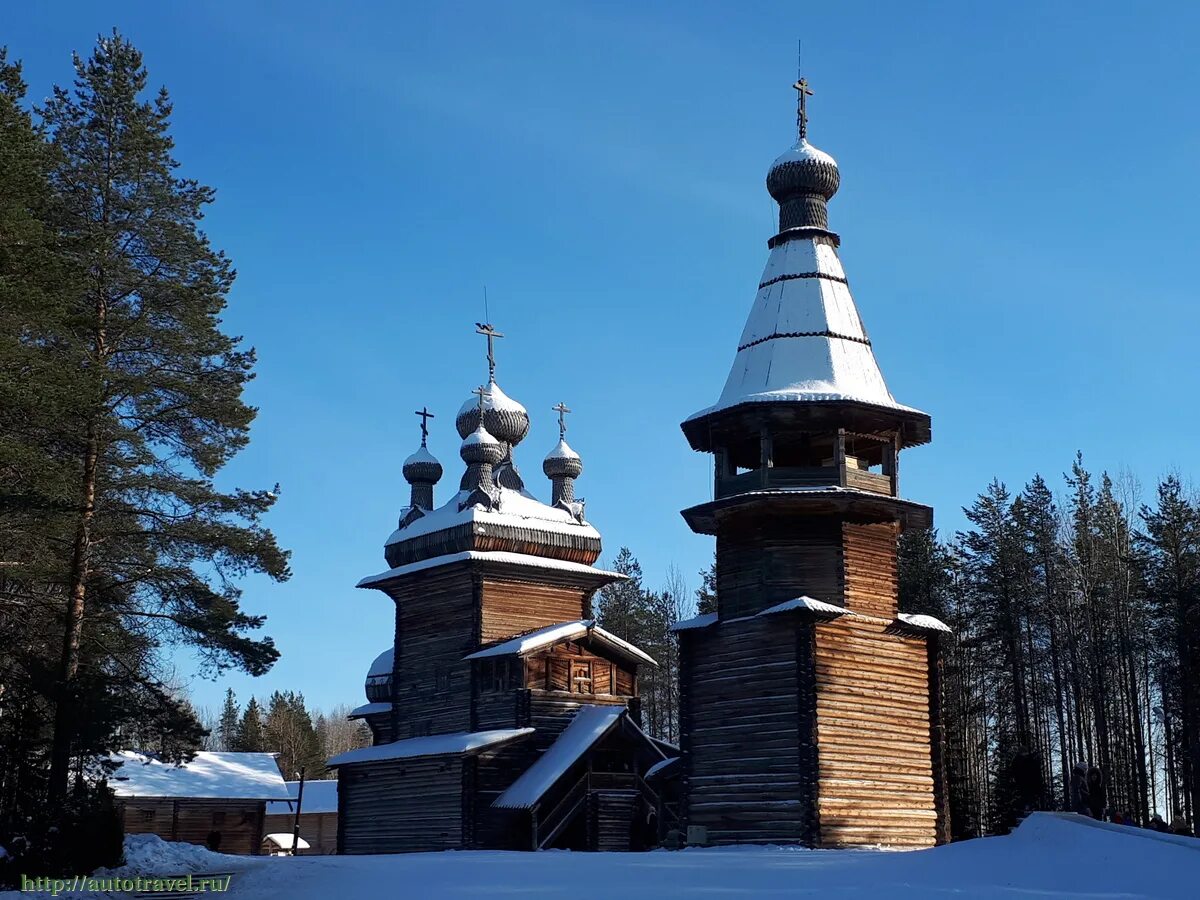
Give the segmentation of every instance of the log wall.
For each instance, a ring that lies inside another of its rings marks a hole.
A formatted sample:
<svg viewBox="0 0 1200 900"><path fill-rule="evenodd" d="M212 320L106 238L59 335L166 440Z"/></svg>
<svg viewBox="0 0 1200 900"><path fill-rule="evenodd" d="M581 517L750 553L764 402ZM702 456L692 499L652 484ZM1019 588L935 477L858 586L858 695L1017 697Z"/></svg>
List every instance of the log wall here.
<svg viewBox="0 0 1200 900"><path fill-rule="evenodd" d="M548 626L583 618L585 606L592 591L564 585L505 580L489 577L483 580L480 639L483 644L510 638L514 636Z"/></svg>
<svg viewBox="0 0 1200 900"><path fill-rule="evenodd" d="M894 523L857 523L845 522L843 526L843 562L846 606L853 611L890 620L896 617L898 596L897 557L898 525Z"/></svg>
<svg viewBox="0 0 1200 900"><path fill-rule="evenodd" d="M385 853L450 850L464 846L464 798L463 761L461 757L443 756L381 761L340 767L338 789L340 827L337 851L347 854Z"/></svg>
<svg viewBox="0 0 1200 900"><path fill-rule="evenodd" d="M921 847L935 844L937 820L931 747L928 659L924 638L885 634L886 623L846 617L816 626L815 657L819 770L818 797L821 846L832 847L871 844Z"/></svg>
<svg viewBox="0 0 1200 900"><path fill-rule="evenodd" d="M184 842L206 846L213 831L220 835L219 851L223 853L251 855L259 855L265 814L265 801L205 799L131 799L119 800L126 834L155 834L165 840Z"/></svg>
<svg viewBox="0 0 1200 900"><path fill-rule="evenodd" d="M302 813L300 819L300 836L311 845L309 850L301 850L298 855L324 855L336 853L337 844L338 820L336 812L322 813ZM292 835L294 823L294 814L266 815L262 834L284 833Z"/></svg>
<svg viewBox="0 0 1200 900"><path fill-rule="evenodd" d="M478 646L475 614L476 580L466 568L451 567L446 570L434 570L410 582L396 595L398 648L394 681L398 725L395 735L397 740L434 733L470 730L471 667L463 658Z"/></svg>
<svg viewBox="0 0 1200 900"><path fill-rule="evenodd" d="M723 523L716 542L717 593L720 618L725 620L752 615L778 603L804 595L828 602L841 603L844 592L844 579L841 520L833 517L803 519L771 516L739 519Z"/></svg>
<svg viewBox="0 0 1200 900"><path fill-rule="evenodd" d="M681 632L681 718L685 825L706 827L709 844L804 841L811 829L813 771L811 748L802 753L805 732L811 745L811 702L802 702L804 686L797 675L806 656L800 641L809 633L796 616L775 616L722 623L707 628Z"/></svg>

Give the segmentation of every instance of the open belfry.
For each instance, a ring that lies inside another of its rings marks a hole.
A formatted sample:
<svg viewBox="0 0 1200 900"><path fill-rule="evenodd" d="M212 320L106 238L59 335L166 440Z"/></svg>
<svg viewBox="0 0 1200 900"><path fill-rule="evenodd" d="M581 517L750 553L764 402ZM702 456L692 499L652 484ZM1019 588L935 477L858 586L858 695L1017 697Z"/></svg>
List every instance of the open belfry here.
<svg viewBox="0 0 1200 900"><path fill-rule="evenodd" d="M384 549L389 570L361 580L358 587L379 589L395 603L395 640L371 665L366 680L367 703L351 714L369 723L374 746L335 756L328 764L339 772L339 853L378 853L469 848L522 849L550 848L630 850L656 842L661 801L642 777L675 751L641 732L638 693L638 669L657 664L645 652L600 628L592 617L592 597L600 587L626 577L594 567L602 545L573 490L584 464L565 439L567 406L558 403L559 440L543 460L550 503L539 501L526 488L513 454L531 427L526 409L502 391L495 381L495 328L479 325L488 342L488 380L463 403L455 420L465 470L451 499L438 506L433 495L444 468L427 447L429 410L421 408L421 445L401 466L412 495Z"/></svg>
<svg viewBox="0 0 1200 900"><path fill-rule="evenodd" d="M807 81L799 80L797 143L770 166L766 187L779 206L779 232L768 240L769 257L727 380L716 403L682 422L690 447L714 456L713 500L682 511L693 531L716 536L717 611L677 624L680 647L682 817L690 843L795 842L821 847L857 845L928 846L948 839L941 746L938 635L948 629L936 619L897 612L897 539L904 528L930 526L932 510L899 497L900 451L930 442L930 416L893 400L880 372L838 256L839 236L828 228L827 206L841 182L837 163L807 141Z"/></svg>

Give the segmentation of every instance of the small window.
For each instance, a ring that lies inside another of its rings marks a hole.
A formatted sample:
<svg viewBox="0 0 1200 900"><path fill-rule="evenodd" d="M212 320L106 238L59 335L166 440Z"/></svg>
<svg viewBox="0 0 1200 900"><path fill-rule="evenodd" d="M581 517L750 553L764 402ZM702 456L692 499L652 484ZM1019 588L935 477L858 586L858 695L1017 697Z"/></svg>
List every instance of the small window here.
<svg viewBox="0 0 1200 900"><path fill-rule="evenodd" d="M449 690L450 684L450 673L448 668L441 667L436 670L435 678L436 684L436 690L441 691Z"/></svg>
<svg viewBox="0 0 1200 900"><path fill-rule="evenodd" d="M592 693L592 682L591 663L586 661L573 661L571 667L571 691L575 693Z"/></svg>
<svg viewBox="0 0 1200 900"><path fill-rule="evenodd" d="M140 811L141 815L141 819L143 823L151 823L155 820L156 812L154 809L143 809Z"/></svg>

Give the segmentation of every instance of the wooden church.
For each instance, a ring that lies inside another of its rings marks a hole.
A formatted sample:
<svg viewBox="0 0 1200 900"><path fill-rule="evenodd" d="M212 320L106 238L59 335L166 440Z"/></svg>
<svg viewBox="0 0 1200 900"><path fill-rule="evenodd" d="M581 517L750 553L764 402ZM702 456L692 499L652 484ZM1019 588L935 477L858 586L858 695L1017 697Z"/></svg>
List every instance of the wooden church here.
<svg viewBox="0 0 1200 900"><path fill-rule="evenodd" d="M768 240L769 257L723 390L715 404L689 417L681 426L692 449L714 455L712 500L682 511L692 530L716 537L717 612L677 624L681 659L681 747L682 815L690 843L797 842L816 847L867 845L926 847L948 839L941 745L938 637L947 627L931 617L900 614L897 608L897 539L903 528L929 526L931 509L900 498L900 452L931 440L930 416L895 400L885 384L838 256L839 236L828 228L827 205L838 189L841 175L834 159L807 142L807 83L800 80L797 143L772 164L766 188L779 206L779 232Z"/></svg>
<svg viewBox="0 0 1200 900"><path fill-rule="evenodd" d="M494 329L480 325L488 340L489 382L463 405L456 419L465 469L455 494L436 506L433 491L444 470L426 445L428 412L422 409L422 445L402 465L412 496L384 550L389 570L359 581L359 587L381 590L395 603L395 642L369 667L366 704L352 714L368 722L374 746L333 757L328 764L338 770L338 853L380 853L468 848L523 849L637 849L657 842L662 803L644 776L676 751L642 733L638 695L638 670L656 663L641 650L600 628L592 618L592 598L598 589L625 576L595 568L602 542L573 493L583 462L565 440L565 406L558 404L560 440L543 461L551 502L542 502L526 489L513 454L530 429L528 412L495 384Z"/></svg>

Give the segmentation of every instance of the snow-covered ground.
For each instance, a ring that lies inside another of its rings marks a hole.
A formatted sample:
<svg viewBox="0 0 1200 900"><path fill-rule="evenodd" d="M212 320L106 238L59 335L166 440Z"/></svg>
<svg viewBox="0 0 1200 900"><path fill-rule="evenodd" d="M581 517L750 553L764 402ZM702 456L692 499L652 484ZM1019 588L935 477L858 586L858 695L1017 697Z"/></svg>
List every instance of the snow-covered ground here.
<svg viewBox="0 0 1200 900"><path fill-rule="evenodd" d="M1054 814L1036 814L1013 834L916 852L816 851L782 847L697 849L630 854L460 852L382 856L267 858L227 857L183 846L173 862L170 845L137 846L126 870L235 872L229 897L268 900L349 900L395 896L430 898L504 897L659 898L690 897L746 898L800 896L843 898L1023 898L1059 897L1122 900L1129 898L1195 898L1200 895L1200 840L1164 837L1145 830L1098 824ZM0 894L5 899L30 895Z"/></svg>

